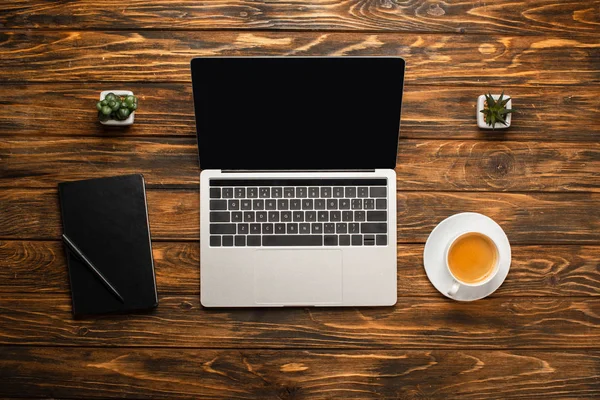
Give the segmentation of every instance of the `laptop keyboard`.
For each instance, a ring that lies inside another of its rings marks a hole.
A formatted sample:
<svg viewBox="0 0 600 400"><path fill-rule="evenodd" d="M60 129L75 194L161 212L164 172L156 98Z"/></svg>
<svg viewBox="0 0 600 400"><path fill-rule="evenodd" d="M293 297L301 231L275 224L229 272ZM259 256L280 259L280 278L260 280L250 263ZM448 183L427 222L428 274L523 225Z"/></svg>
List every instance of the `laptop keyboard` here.
<svg viewBox="0 0 600 400"><path fill-rule="evenodd" d="M263 179L259 180L210 180L210 247L235 247L258 246L266 247L289 246L386 246L388 242L388 214L387 179L300 179L272 180Z"/></svg>

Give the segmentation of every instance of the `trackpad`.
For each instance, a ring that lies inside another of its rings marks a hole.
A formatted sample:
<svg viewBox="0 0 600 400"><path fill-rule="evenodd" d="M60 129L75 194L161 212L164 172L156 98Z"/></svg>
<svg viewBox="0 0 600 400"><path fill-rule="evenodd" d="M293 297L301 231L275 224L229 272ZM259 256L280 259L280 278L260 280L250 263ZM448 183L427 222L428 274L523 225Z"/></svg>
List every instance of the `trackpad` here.
<svg viewBox="0 0 600 400"><path fill-rule="evenodd" d="M254 273L255 301L260 304L295 305L328 304L342 304L342 254L340 250L275 250L265 249L256 251L254 262L255 268Z"/></svg>

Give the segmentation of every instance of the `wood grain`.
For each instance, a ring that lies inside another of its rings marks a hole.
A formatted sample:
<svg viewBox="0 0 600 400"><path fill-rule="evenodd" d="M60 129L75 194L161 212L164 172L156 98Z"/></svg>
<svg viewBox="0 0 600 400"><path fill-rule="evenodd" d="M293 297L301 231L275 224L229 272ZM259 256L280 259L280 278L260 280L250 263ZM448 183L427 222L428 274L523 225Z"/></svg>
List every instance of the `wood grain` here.
<svg viewBox="0 0 600 400"><path fill-rule="evenodd" d="M465 85L485 88L491 80L495 86L597 85L600 81L600 69L597 62L600 40L596 37L511 36L481 35L475 40L466 36L425 34L419 35L305 32L183 32L146 31L141 32L67 32L9 31L0 33L0 53L4 59L0 66L0 82L69 82L90 81L106 83L108 78L113 82L190 82L189 61L196 56L257 55L402 56L407 62L406 85ZM383 82L398 71L382 71L378 78Z"/></svg>
<svg viewBox="0 0 600 400"><path fill-rule="evenodd" d="M0 379L4 381L0 394L18 396L26 383L29 395L96 398L100 396L121 398L126 397L162 399L182 398L241 399L320 399L343 398L446 399L451 398L482 399L565 398L592 398L600 395L600 382L597 377L599 371L600 352L565 351L558 353L543 351L401 351L288 351L225 350L105 349L86 348L76 349L5 347L0 367Z"/></svg>
<svg viewBox="0 0 600 400"><path fill-rule="evenodd" d="M422 190L451 191L457 190L490 191L600 191L600 143L552 142L533 142L433 140L407 140L399 141L397 171L398 177L397 186L399 190ZM4 171L0 178L0 187L55 187L58 182L120 174L143 173L149 187L198 187L199 171L196 141L192 138L138 138L125 140L121 138L36 138L10 137L0 142L0 156L4 161Z"/></svg>
<svg viewBox="0 0 600 400"><path fill-rule="evenodd" d="M74 320L71 313L71 300L68 294L0 294L0 344L13 345L76 346L102 346L224 348L372 348L521 349L594 348L600 339L600 298L492 298L470 303L450 301L440 294L435 298L402 297L395 307L355 308L331 308L203 309L198 295L162 295L159 289L159 307L152 312Z"/></svg>
<svg viewBox="0 0 600 400"><path fill-rule="evenodd" d="M456 213L468 211L483 213L498 222L503 228L512 244L585 244L598 245L600 238L600 221L596 213L600 195L592 193L551 193L529 194L521 193L399 192L397 200L398 216L398 243L424 243L432 229L445 218ZM59 239L62 232L57 194L55 189L5 189L0 192L0 203L6 212L0 214L0 239ZM199 195L197 190L148 190L147 194L151 232L153 240L199 240Z"/></svg>
<svg viewBox="0 0 600 400"><path fill-rule="evenodd" d="M130 1L125 5L115 0L107 0L101 3L88 0L50 5L42 0L20 0L10 2L4 1L2 5L4 11L0 17L0 26L12 28L91 29L101 30L114 29L138 30L150 28L171 30L224 29L243 29L348 30L465 33L485 33L496 32L528 35L541 33L570 35L574 33L596 34L597 30L599 2L560 2L549 0L539 0L495 1L491 4L475 2L431 2L423 0L404 2L317 1L271 2L267 1L225 0L197 3L169 0L158 2Z"/></svg>
<svg viewBox="0 0 600 400"><path fill-rule="evenodd" d="M475 119L476 97L486 91L501 93L503 88L486 86L480 88L458 87L437 87L409 86L405 87L400 134L400 138L435 139L518 140L559 141L600 141L600 131L597 127L597 122L600 118L600 96L585 86L575 87L567 92L560 88L550 87L513 87L508 90L520 112L513 117L512 128L506 131L483 131L477 128ZM108 84L77 83L60 84L7 84L2 87L4 95L0 115L0 135L30 137L115 136L131 138L137 136L176 136L195 137L196 133L192 96L190 84L170 83L127 83L126 87L134 92L140 99L140 108L136 113L135 124L127 129L115 129L107 128L97 122L94 105L101 89L107 88ZM60 104L68 104L70 112L66 114Z"/></svg>
<svg viewBox="0 0 600 400"><path fill-rule="evenodd" d="M512 261L509 275L501 287L494 293L492 297L531 296L600 296L600 246L556 246L514 245L512 249ZM59 241L0 241L0 293L70 293L63 247ZM199 295L199 242L154 242L153 251L158 291L162 293ZM408 244L398 246L398 297L440 296L425 276L422 257L423 244Z"/></svg>

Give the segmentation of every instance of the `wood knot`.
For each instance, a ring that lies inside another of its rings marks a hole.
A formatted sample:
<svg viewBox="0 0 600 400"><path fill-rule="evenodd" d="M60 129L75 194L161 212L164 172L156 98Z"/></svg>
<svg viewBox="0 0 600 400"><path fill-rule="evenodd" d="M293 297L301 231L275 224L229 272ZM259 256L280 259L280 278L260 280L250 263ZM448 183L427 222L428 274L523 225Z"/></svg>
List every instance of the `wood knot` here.
<svg viewBox="0 0 600 400"><path fill-rule="evenodd" d="M248 12L244 11L242 11L239 13L240 17L246 17L248 16Z"/></svg>
<svg viewBox="0 0 600 400"><path fill-rule="evenodd" d="M432 16L441 16L445 14L446 13L444 9L440 7L440 5L436 3L437 4L431 4L428 10L427 9L427 14L431 15Z"/></svg>
<svg viewBox="0 0 600 400"><path fill-rule="evenodd" d="M506 177L508 175L513 172L514 166L514 160L513 156L507 153L503 152L497 152L492 154L489 158L488 164L487 168L490 175L500 178Z"/></svg>
<svg viewBox="0 0 600 400"><path fill-rule="evenodd" d="M284 386L278 390L278 395L277 393L278 398L283 399L292 399L299 398L301 389L299 387L293 386Z"/></svg>
<svg viewBox="0 0 600 400"><path fill-rule="evenodd" d="M79 329L78 327L77 334L79 336L85 336L89 333L89 329L86 327L80 327Z"/></svg>
<svg viewBox="0 0 600 400"><path fill-rule="evenodd" d="M555 274L553 274L548 277L548 281L550 286L558 286L560 280L558 276Z"/></svg>
<svg viewBox="0 0 600 400"><path fill-rule="evenodd" d="M180 303L180 308L185 310L189 310L193 308L193 306L190 302L184 301Z"/></svg>

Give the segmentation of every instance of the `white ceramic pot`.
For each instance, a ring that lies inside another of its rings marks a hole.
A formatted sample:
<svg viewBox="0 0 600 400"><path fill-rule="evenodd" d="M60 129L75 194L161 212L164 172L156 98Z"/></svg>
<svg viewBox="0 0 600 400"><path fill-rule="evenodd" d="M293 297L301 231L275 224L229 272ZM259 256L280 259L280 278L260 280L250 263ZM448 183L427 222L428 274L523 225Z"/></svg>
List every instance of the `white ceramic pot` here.
<svg viewBox="0 0 600 400"><path fill-rule="evenodd" d="M477 123L479 128L484 129L492 129L492 126L488 125L485 121L484 115L480 112L484 109L485 95L479 95L477 103ZM499 123L495 123L495 129L505 129L511 126L512 113L506 114L506 125ZM507 102L506 106L507 110L512 108L512 98ZM500 95L491 95L495 100L499 99ZM504 98L509 97L505 95Z"/></svg>
<svg viewBox="0 0 600 400"><path fill-rule="evenodd" d="M129 115L127 119L122 121L110 119L106 121L100 121L103 125L120 126L126 126L134 124L134 118L135 111ZM119 90L109 90L105 91L102 91L100 95L100 101L103 100L108 93L112 93L116 95L121 96L133 95L133 91Z"/></svg>

